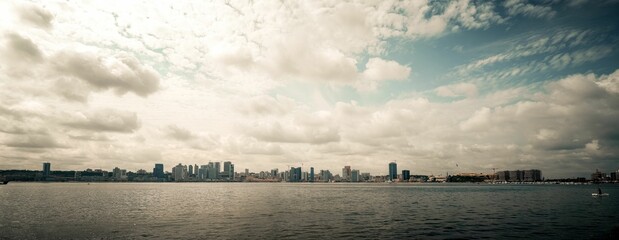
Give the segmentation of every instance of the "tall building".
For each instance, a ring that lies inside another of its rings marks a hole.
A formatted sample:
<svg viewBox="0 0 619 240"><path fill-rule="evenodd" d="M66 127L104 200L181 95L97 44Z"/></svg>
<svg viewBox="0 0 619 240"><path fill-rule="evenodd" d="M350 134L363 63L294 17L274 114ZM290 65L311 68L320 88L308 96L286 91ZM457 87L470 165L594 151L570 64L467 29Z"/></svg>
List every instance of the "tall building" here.
<svg viewBox="0 0 619 240"><path fill-rule="evenodd" d="M309 180L309 182L314 182L315 177L314 176L314 168L312 167L310 167Z"/></svg>
<svg viewBox="0 0 619 240"><path fill-rule="evenodd" d="M592 173L591 176L591 180L594 181L600 181L604 180L604 179L606 176L606 174L601 172L597 169L596 168L596 172Z"/></svg>
<svg viewBox="0 0 619 240"><path fill-rule="evenodd" d="M116 167L113 170L113 178L117 180L121 179L122 177L122 173L120 168Z"/></svg>
<svg viewBox="0 0 619 240"><path fill-rule="evenodd" d="M302 177L301 167L296 167L298 168L292 167L290 171L289 176L290 182L300 182Z"/></svg>
<svg viewBox="0 0 619 240"><path fill-rule="evenodd" d="M219 168L218 170L219 163L208 162L208 179L218 179L219 177Z"/></svg>
<svg viewBox="0 0 619 240"><path fill-rule="evenodd" d="M193 175L194 174L193 165L188 165L188 172L189 176Z"/></svg>
<svg viewBox="0 0 619 240"><path fill-rule="evenodd" d="M214 178L219 179L220 179L221 169L221 163L219 162L214 162L214 166L216 173L216 177Z"/></svg>
<svg viewBox="0 0 619 240"><path fill-rule="evenodd" d="M327 182L333 179L333 175L331 174L329 170L321 170L320 173L321 181L326 182Z"/></svg>
<svg viewBox="0 0 619 240"><path fill-rule="evenodd" d="M162 164L155 164L155 168L153 170L153 177L160 179L164 178L165 177L164 170L164 165Z"/></svg>
<svg viewBox="0 0 619 240"><path fill-rule="evenodd" d="M410 179L410 171L408 170L402 170L402 180L405 181L409 181Z"/></svg>
<svg viewBox="0 0 619 240"><path fill-rule="evenodd" d="M397 164L395 162L391 162L390 164L389 162L389 173L388 177L390 181L394 181L398 178L397 173Z"/></svg>
<svg viewBox="0 0 619 240"><path fill-rule="evenodd" d="M187 166L180 163L172 169L172 173L175 180L176 181L182 181L186 180L187 174Z"/></svg>
<svg viewBox="0 0 619 240"><path fill-rule="evenodd" d="M47 162L43 163L43 170L42 168L43 176L45 177L49 177L51 173L51 163Z"/></svg>
<svg viewBox="0 0 619 240"><path fill-rule="evenodd" d="M224 169L223 176L229 179L234 179L234 163L233 165L230 161L226 161L225 163L224 161Z"/></svg>
<svg viewBox="0 0 619 240"><path fill-rule="evenodd" d="M528 182L532 182L541 181L542 179L542 175L541 170L533 169L529 170L524 170L523 173L523 181Z"/></svg>
<svg viewBox="0 0 619 240"><path fill-rule="evenodd" d="M351 174L351 167L349 166L345 166L342 170L342 177L343 181L346 181L350 180Z"/></svg>
<svg viewBox="0 0 619 240"><path fill-rule="evenodd" d="M360 180L360 171L358 170L352 170L351 173L350 181L353 182L359 182Z"/></svg>

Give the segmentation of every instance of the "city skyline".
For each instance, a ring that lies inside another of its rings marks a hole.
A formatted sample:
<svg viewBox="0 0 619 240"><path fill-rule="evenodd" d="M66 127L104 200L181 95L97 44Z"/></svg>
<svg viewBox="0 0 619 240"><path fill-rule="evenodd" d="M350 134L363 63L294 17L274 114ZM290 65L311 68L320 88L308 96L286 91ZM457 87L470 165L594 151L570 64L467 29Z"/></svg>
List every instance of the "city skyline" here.
<svg viewBox="0 0 619 240"><path fill-rule="evenodd" d="M369 1L249 2L136 4L124 2L0 1L0 169L40 169L43 162L51 162L56 169L81 170L88 168L149 170L159 162L170 168L181 162L197 164L191 167L193 173L209 162L234 162L236 169L284 169L288 166L315 166L315 175L341 174L351 178L365 172L388 176L387 163L397 161L398 169L418 173L491 172L495 169L542 169L545 176L556 178L591 175L592 169L616 170L619 166L619 30L619 3L612 1Z"/></svg>

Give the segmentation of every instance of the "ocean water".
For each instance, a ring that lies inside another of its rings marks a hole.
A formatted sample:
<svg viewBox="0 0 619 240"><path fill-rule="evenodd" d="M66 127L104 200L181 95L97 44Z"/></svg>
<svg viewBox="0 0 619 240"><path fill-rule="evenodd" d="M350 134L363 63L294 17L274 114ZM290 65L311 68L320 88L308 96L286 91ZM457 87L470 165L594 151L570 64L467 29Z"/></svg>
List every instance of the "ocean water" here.
<svg viewBox="0 0 619 240"><path fill-rule="evenodd" d="M594 198L590 194L597 189L595 185L504 185L468 184L360 184L216 183L11 183L0 187L0 239L279 239L359 239L523 239L608 239L612 228L619 227L619 185L600 185L604 191L610 193L609 197Z"/></svg>

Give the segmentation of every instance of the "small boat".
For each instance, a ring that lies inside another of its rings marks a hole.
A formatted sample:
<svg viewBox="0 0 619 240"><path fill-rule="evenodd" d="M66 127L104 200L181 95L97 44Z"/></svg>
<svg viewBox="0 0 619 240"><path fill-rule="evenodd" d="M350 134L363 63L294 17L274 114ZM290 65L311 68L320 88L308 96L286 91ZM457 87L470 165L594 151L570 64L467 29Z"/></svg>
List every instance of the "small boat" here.
<svg viewBox="0 0 619 240"><path fill-rule="evenodd" d="M598 193L592 193L592 196L595 197L600 197L609 196L609 194L607 193L600 193L602 194Z"/></svg>

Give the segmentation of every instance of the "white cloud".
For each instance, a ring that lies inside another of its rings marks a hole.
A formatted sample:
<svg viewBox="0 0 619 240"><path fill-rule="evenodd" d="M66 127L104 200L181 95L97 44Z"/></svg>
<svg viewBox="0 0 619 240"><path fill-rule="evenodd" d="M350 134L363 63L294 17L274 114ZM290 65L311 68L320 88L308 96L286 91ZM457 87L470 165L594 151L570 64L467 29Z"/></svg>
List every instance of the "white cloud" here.
<svg viewBox="0 0 619 240"><path fill-rule="evenodd" d="M551 18L555 16L556 12L549 6L544 6L536 5L529 3L525 0L509 0L504 2L504 5L509 15L522 15L530 17L541 18Z"/></svg>
<svg viewBox="0 0 619 240"><path fill-rule="evenodd" d="M478 90L475 84L469 83L457 83L459 84L448 85L439 87L435 89L436 94L439 96L448 97L452 97L465 96L470 98L471 97L476 97L478 94Z"/></svg>

